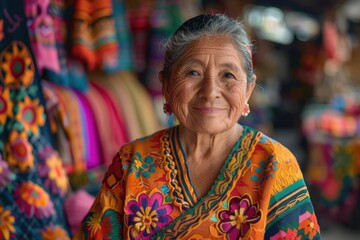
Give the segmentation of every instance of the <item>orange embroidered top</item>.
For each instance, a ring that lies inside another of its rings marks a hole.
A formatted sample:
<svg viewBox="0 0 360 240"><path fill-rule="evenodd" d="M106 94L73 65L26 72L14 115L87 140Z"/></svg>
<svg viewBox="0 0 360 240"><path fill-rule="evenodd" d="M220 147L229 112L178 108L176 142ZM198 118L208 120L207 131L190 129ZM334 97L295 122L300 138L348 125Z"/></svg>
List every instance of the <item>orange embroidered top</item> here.
<svg viewBox="0 0 360 240"><path fill-rule="evenodd" d="M178 137L178 127L162 130L152 135L124 145L114 159L106 174L100 191L93 205L83 221L74 239L265 239L320 239L320 231L310 198L297 161L287 148L267 136L244 125L244 132L233 148L211 189L204 197L199 198L192 184L187 168L186 157Z"/></svg>

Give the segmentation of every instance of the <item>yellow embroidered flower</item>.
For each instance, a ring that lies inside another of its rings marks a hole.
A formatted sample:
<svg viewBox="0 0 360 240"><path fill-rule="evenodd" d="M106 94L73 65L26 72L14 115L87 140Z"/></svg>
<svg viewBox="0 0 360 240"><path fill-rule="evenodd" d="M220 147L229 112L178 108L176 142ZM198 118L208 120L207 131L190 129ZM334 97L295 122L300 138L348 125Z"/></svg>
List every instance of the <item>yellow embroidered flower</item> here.
<svg viewBox="0 0 360 240"><path fill-rule="evenodd" d="M57 154L53 154L50 158L48 158L46 163L49 168L49 171L48 176L50 180L55 182L58 187L64 192L66 192L68 187L68 179L65 171L62 165L62 164L61 160Z"/></svg>
<svg viewBox="0 0 360 240"><path fill-rule="evenodd" d="M5 88L3 92L1 93L0 98L0 124L4 125L7 119L7 117L12 117L12 112L13 104L10 98L10 90L9 88Z"/></svg>
<svg viewBox="0 0 360 240"><path fill-rule="evenodd" d="M13 215L12 217L10 210L6 210L2 207L4 206L0 206L0 239L10 239L10 235L11 233L15 233L15 228L13 224L15 221L15 219Z"/></svg>
<svg viewBox="0 0 360 240"><path fill-rule="evenodd" d="M23 123L24 128L26 132L29 130L35 135L39 135L39 126L43 126L45 123L44 111L44 107L43 106L39 106L39 99L37 99L31 100L30 97L26 96L23 102L19 103L19 111L16 116L16 120Z"/></svg>
<svg viewBox="0 0 360 240"><path fill-rule="evenodd" d="M70 239L67 234L65 230L61 227L57 225L53 227L46 227L46 228L41 234L42 238L45 240L61 239L64 240L70 240Z"/></svg>
<svg viewBox="0 0 360 240"><path fill-rule="evenodd" d="M34 166L34 157L32 151L32 146L28 141L26 133L24 132L19 133L15 130L14 130L10 133L8 142L6 145L6 150L8 154L8 164L13 167L15 166L19 168L23 172L27 170L28 167L31 168Z"/></svg>
<svg viewBox="0 0 360 240"><path fill-rule="evenodd" d="M1 65L0 77L6 86L11 85L18 89L22 85L26 87L32 83L34 76L34 64L31 56L29 51L26 46L26 45L19 41L13 41L3 52L0 58L0 67Z"/></svg>

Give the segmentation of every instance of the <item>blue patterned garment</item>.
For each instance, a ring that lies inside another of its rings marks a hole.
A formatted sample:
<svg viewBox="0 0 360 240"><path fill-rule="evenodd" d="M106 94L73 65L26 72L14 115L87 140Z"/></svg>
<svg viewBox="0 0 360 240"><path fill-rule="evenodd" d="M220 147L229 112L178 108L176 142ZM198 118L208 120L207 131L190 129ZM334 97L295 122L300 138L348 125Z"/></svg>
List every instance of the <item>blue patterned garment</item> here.
<svg viewBox="0 0 360 240"><path fill-rule="evenodd" d="M25 14L22 0L0 1L0 119L0 239L69 239L69 233L63 207L63 200L69 188L67 176L58 153L54 149L48 122L46 115L40 80L29 41Z"/></svg>

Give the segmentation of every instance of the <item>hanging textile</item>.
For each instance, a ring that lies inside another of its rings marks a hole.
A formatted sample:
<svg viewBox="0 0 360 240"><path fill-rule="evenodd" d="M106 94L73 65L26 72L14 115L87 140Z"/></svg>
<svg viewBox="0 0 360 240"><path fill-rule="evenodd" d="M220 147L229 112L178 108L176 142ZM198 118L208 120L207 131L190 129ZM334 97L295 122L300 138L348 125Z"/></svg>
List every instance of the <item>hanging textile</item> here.
<svg viewBox="0 0 360 240"><path fill-rule="evenodd" d="M0 121L0 215L1 222L0 229L0 239L70 239L63 206L64 198L69 190L68 180L59 155L53 147L52 136L50 132L50 126L45 109L44 98L41 89L40 80L32 52L22 0L0 1L0 20L2 34L0 40Z"/></svg>
<svg viewBox="0 0 360 240"><path fill-rule="evenodd" d="M71 50L72 55L77 59L81 60L86 66L88 70L93 70L97 68L105 69L112 68L112 66L117 65L119 46L116 37L115 18L114 20L112 0L78 0L74 2L73 11L73 18Z"/></svg>
<svg viewBox="0 0 360 240"><path fill-rule="evenodd" d="M151 94L155 96L161 95L161 84L158 78L158 74L162 69L164 61L164 53L160 47L160 43L169 37L181 24L184 20L181 11L180 5L180 1L176 1L156 0L154 8L151 14L149 19L150 25L150 35L148 47L148 62L146 70L146 78L145 83Z"/></svg>

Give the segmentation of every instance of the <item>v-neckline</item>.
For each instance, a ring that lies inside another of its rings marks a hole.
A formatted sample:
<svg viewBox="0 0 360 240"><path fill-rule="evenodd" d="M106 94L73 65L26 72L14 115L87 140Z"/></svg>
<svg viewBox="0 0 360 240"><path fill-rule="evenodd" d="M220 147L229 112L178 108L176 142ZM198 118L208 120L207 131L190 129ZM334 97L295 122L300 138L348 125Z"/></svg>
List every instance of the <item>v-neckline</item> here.
<svg viewBox="0 0 360 240"><path fill-rule="evenodd" d="M163 135L162 142L163 151L165 163L164 167L167 174L168 184L174 205L178 207L181 213L169 224L163 228L153 236L156 239L170 238L174 239L179 237L179 229L187 229L192 226L201 219L209 218L220 206L227 198L236 184L243 175L243 171L247 166L246 161L253 153L261 136L261 133L247 126L243 126L244 130L228 157L219 174L208 193L199 199L192 199L198 201L193 204L188 199L192 200L186 196L185 186L180 181L180 169L178 166L179 159L176 159L176 155L182 154L180 145L177 146L176 127L171 128ZM177 147L175 152L174 146Z"/></svg>
<svg viewBox="0 0 360 240"><path fill-rule="evenodd" d="M231 151L227 157L220 171L215 180L212 184L209 191L200 198L197 193L194 185L192 181L189 169L186 158L186 155L181 143L179 135L179 126L174 127L170 137L172 151L174 156L173 157L176 167L174 168L178 170L177 179L178 183L181 188L185 198L190 205L190 206L194 206L199 200L206 198L209 194L213 192L218 182L220 177L228 166L228 165L237 149L240 147L240 143L243 138L246 134L248 130L246 126L243 126L243 130L242 134L233 146Z"/></svg>

